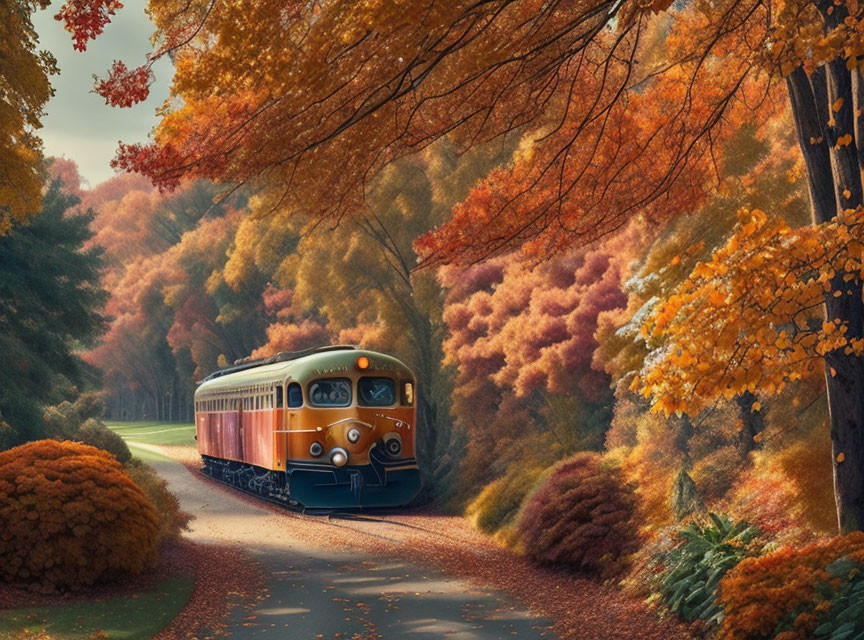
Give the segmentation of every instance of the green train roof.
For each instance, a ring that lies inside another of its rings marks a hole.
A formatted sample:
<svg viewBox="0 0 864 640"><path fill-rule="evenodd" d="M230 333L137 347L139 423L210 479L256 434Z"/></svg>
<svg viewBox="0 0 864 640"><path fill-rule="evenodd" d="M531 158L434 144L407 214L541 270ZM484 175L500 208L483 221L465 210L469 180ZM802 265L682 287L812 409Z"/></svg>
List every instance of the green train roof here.
<svg viewBox="0 0 864 640"><path fill-rule="evenodd" d="M317 377L326 376L338 377L340 373L344 375L355 372L354 364L359 357L366 356L370 359L369 373L395 373L400 377L413 379L413 372L403 363L394 357L378 352L347 347L336 349L321 349L287 360L260 364L248 363L251 365L232 372L230 367L220 371L218 376L210 375L200 384L196 391L195 396L223 393L235 389L259 385L270 385L283 382L289 378L302 383Z"/></svg>

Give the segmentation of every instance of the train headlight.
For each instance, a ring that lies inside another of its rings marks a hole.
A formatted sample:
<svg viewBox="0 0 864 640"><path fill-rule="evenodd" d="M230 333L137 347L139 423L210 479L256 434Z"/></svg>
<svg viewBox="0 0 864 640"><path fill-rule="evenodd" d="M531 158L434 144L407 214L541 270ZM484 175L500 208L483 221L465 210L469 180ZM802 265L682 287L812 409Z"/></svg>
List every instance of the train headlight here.
<svg viewBox="0 0 864 640"><path fill-rule="evenodd" d="M309 450L310 455L314 457L318 457L322 455L324 451L324 447L321 443L316 441L311 444Z"/></svg>
<svg viewBox="0 0 864 640"><path fill-rule="evenodd" d="M384 436L384 448L387 454L393 457L398 457L402 451L402 446L401 437L396 433L390 433Z"/></svg>
<svg viewBox="0 0 864 640"><path fill-rule="evenodd" d="M341 448L336 448L331 451L329 459L332 465L339 467L344 466L348 461L348 453L345 449Z"/></svg>
<svg viewBox="0 0 864 640"><path fill-rule="evenodd" d="M347 437L348 441L352 443L356 443L359 441L361 434L358 428L350 428L347 433Z"/></svg>

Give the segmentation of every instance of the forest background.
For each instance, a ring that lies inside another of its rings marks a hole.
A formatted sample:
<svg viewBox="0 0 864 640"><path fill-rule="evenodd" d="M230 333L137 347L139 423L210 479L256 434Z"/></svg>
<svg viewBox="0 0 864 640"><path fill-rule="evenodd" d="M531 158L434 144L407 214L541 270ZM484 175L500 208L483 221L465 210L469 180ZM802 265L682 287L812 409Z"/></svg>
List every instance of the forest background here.
<svg viewBox="0 0 864 640"><path fill-rule="evenodd" d="M230 6L202 15L196 4L150 3L159 38L150 62L132 70L118 61L95 89L110 104L129 107L147 96L153 60L169 55L176 64L173 94L150 144L121 145L114 165L130 172L84 189L73 161L41 158L33 131L49 88L20 93L21 134L11 133L6 174L19 177L4 194L2 252L5 349L16 366L0 372L0 440L4 449L49 434L55 413L90 415L97 396L107 418L189 422L196 380L236 360L338 342L394 353L416 372L419 380L419 459L427 480L424 500L468 514L480 529L541 559L611 576L627 565L644 588L656 572L669 607L715 625L719 578L745 557L760 558L780 545L861 551L833 534L861 529L864 441L861 435L862 274L861 95L858 5L764 7L761 3L608 4L501 2L500 11L459 4L398 20L398 8L305 5L244 32ZM537 504L567 492L568 473L587 487L602 475L589 515L546 554L533 535L547 516ZM737 550L682 600L676 544L713 528ZM73 2L62 16L81 48L102 28L119 5ZM36 79L51 76L50 61L37 56L32 33L21 40ZM614 545L576 553L599 525ZM295 51L273 50L273 30L286 29ZM776 624L811 630L799 607ZM406 67L383 82L387 55ZM508 28L521 34L507 48L496 44Z"/></svg>

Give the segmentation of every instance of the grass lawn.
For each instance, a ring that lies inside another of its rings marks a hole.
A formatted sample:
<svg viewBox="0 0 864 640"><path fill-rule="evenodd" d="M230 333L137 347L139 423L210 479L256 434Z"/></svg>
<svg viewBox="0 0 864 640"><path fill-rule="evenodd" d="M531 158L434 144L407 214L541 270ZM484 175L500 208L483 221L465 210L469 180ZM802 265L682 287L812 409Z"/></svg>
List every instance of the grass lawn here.
<svg viewBox="0 0 864 640"><path fill-rule="evenodd" d="M130 447L137 443L161 445L173 445L196 446L195 437L195 424L189 424L146 422L111 422L106 425L126 440Z"/></svg>
<svg viewBox="0 0 864 640"><path fill-rule="evenodd" d="M86 640L90 638L104 638L130 640L150 640L170 623L182 610L192 593L195 583L191 576L182 575L169 578L147 590L130 596L119 597L97 602L78 602L59 606L4 610L0 614L0 638L33 635L44 630L48 635L58 640Z"/></svg>

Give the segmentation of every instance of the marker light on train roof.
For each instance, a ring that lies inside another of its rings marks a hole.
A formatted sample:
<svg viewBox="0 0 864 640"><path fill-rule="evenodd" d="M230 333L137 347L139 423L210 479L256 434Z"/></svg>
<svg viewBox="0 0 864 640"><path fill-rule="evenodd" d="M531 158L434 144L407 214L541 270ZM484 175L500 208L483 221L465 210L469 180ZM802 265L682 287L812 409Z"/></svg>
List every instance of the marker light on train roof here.
<svg viewBox="0 0 864 640"><path fill-rule="evenodd" d="M361 356L357 359L356 363L357 369L364 370L369 368L370 364L369 358L365 356Z"/></svg>

